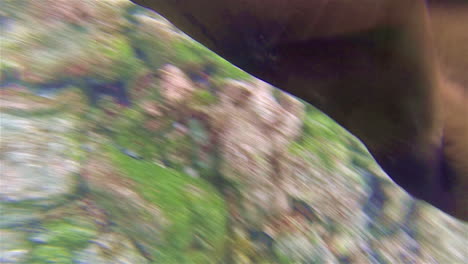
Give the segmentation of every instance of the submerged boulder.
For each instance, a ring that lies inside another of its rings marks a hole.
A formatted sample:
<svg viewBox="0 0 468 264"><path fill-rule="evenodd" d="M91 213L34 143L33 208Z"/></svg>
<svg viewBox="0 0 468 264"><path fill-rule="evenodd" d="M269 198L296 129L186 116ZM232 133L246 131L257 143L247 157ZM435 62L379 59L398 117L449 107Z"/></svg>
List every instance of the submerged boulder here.
<svg viewBox="0 0 468 264"><path fill-rule="evenodd" d="M418 203L390 182L359 142L317 110L259 80L255 80L185 36L159 16L137 8L125 0L46 1L44 5L30 0L4 0L0 12L2 60L0 64L1 98L0 169L0 235L10 242L0 244L0 262L23 263L225 263L463 263L467 256L465 250L467 226Z"/></svg>
<svg viewBox="0 0 468 264"><path fill-rule="evenodd" d="M184 105L190 98L195 88L188 77L178 68L172 65L166 65L160 70L161 74L161 83L160 81L161 92L168 104L174 107L180 107Z"/></svg>

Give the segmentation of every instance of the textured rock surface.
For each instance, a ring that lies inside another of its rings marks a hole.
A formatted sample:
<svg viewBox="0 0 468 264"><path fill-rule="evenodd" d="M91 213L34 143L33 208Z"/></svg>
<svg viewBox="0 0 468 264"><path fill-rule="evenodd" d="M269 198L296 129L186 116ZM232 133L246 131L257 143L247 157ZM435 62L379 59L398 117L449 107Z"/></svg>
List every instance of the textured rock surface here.
<svg viewBox="0 0 468 264"><path fill-rule="evenodd" d="M255 80L189 39L159 16L134 6L127 0L69 0L38 2L30 0L12 1L1 1L0 15L2 59L0 63L0 151L0 263L346 263L467 263L466 249L468 226L414 200L388 180L359 142L317 110L259 80Z"/></svg>

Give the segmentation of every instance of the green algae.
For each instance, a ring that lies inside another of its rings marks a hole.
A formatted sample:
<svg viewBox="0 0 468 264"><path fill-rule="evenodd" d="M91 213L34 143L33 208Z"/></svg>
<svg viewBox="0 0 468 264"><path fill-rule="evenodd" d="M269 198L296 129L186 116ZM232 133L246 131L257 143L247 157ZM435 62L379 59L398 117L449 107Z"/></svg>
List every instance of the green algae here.
<svg viewBox="0 0 468 264"><path fill-rule="evenodd" d="M315 108L307 104L307 109L305 117L303 119L303 133L300 139L291 143L289 150L291 154L307 158L311 156L311 155L317 157L323 167L329 170L333 170L335 167L335 160L347 160L350 156L349 145L360 145L354 141L358 141L350 138L345 130L331 119Z"/></svg>
<svg viewBox="0 0 468 264"><path fill-rule="evenodd" d="M72 258L72 252L66 248L54 246L49 246L41 246L37 247L32 251L30 259L27 263L34 264L50 263L71 264L73 263Z"/></svg>
<svg viewBox="0 0 468 264"><path fill-rule="evenodd" d="M97 232L91 227L81 226L71 222L65 221L62 219L57 219L47 222L43 225L44 229L41 233L37 234L32 238L41 243L31 245L32 250L29 257L29 263L72 263L72 256L79 250L87 246L90 240L97 236Z"/></svg>
<svg viewBox="0 0 468 264"><path fill-rule="evenodd" d="M75 223L61 220L55 220L44 224L44 228L51 231L44 239L47 244L53 246L62 247L70 250L74 250L79 249L85 247L88 243L88 241L95 237L97 234L93 227L89 227L77 225Z"/></svg>
<svg viewBox="0 0 468 264"><path fill-rule="evenodd" d="M105 80L126 80L135 75L138 70L142 67L141 61L134 56L133 50L127 37L123 35L111 35L107 37L89 42L91 51L92 50L94 54L101 57L105 61L109 61L104 64L99 63L94 69L96 76Z"/></svg>
<svg viewBox="0 0 468 264"><path fill-rule="evenodd" d="M141 127L142 123L146 120L146 118L142 110L126 109L122 112L120 117L114 120L106 119L113 124L111 124L113 140L120 146L136 152L145 159L150 160L154 158L159 158L163 155L164 148L157 142L154 140L163 136L164 131L151 132ZM107 117L101 117L104 121ZM165 127L170 126L167 123Z"/></svg>
<svg viewBox="0 0 468 264"><path fill-rule="evenodd" d="M226 238L226 229L227 213L223 199L212 186L200 179L196 179L171 169L165 168L153 163L135 160L126 156L115 149L110 147L109 154L117 167L128 177L137 183L136 190L148 201L155 204L169 220L170 224L166 226L162 235L164 243L156 248L154 254L158 260L157 263L201 263L192 261L189 253L196 251L200 259L207 259L211 261L206 263L214 263L222 257L224 248L224 242Z"/></svg>
<svg viewBox="0 0 468 264"><path fill-rule="evenodd" d="M198 89L194 91L192 100L195 106L209 106L217 102L218 100L218 98L208 91L204 90L198 90Z"/></svg>
<svg viewBox="0 0 468 264"><path fill-rule="evenodd" d="M197 64L212 64L216 68L218 72L216 74L218 78L230 78L240 80L248 80L252 78L249 74L243 71L224 59L213 52L204 46L197 42L189 39L181 39L174 42L173 47L175 51L175 56L173 59L175 65L183 65L188 63Z"/></svg>

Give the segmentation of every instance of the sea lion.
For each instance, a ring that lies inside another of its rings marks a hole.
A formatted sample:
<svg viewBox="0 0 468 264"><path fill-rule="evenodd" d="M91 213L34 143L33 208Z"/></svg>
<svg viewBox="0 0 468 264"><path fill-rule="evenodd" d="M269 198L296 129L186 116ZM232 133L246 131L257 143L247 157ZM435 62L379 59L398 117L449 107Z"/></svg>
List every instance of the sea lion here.
<svg viewBox="0 0 468 264"><path fill-rule="evenodd" d="M439 18L436 11L459 9L468 6L462 1L454 7L437 4L443 2L412 0L242 0L132 0L137 4L155 10L186 33L235 65L255 76L314 105L360 139L386 173L399 185L414 197L425 201L445 212L462 220L468 220L468 110L467 82L461 81L446 73L445 66L451 64L450 58L443 64L443 47L434 46L440 36L433 33L431 23ZM448 29L453 24L468 23L468 8L458 21L446 19L439 23L442 29ZM457 47L468 46L467 31L461 30L451 35L464 35L458 38L467 41ZM463 65L468 66L468 58L453 57Z"/></svg>

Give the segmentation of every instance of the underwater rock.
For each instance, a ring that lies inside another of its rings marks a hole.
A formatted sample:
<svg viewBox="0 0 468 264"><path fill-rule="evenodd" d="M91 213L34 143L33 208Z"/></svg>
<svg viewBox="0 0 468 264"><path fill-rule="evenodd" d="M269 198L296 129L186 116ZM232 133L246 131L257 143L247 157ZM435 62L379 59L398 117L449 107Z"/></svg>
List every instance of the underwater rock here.
<svg viewBox="0 0 468 264"><path fill-rule="evenodd" d="M141 106L145 112L146 113L152 117L161 117L162 115L160 108L156 102L147 100L141 103Z"/></svg>
<svg viewBox="0 0 468 264"><path fill-rule="evenodd" d="M140 60L135 57L129 40L125 35L119 34L100 34L99 32L95 32L86 38L85 46L87 53L86 55L76 59L84 60L89 66L88 76L102 82L107 82L111 83L120 81L126 84L128 80L141 70L143 66Z"/></svg>
<svg viewBox="0 0 468 264"><path fill-rule="evenodd" d="M118 33L122 33L130 26L128 21L125 17L126 10L133 5L130 1L126 0L105 0L107 1L92 0L91 3L93 7L93 15L90 21L92 26L97 28L97 30L107 33L114 34Z"/></svg>
<svg viewBox="0 0 468 264"><path fill-rule="evenodd" d="M27 206L22 207L22 206L7 204L4 202L0 204L0 208L2 212L0 215L0 229L11 229L26 226L30 224L38 221L41 217L42 210L39 208L27 208Z"/></svg>
<svg viewBox="0 0 468 264"><path fill-rule="evenodd" d="M4 59L0 62L0 88L7 88L12 85L19 84L21 70L21 66L17 63L13 63Z"/></svg>
<svg viewBox="0 0 468 264"><path fill-rule="evenodd" d="M389 263L416 263L421 262L421 257L418 251L411 250L414 248L419 246L417 241L408 236L405 232L399 232L391 236L389 236L373 241L373 250L378 252L381 257L385 259ZM431 263L430 261L426 260L422 263Z"/></svg>
<svg viewBox="0 0 468 264"><path fill-rule="evenodd" d="M107 233L94 240L85 248L79 251L73 259L74 263L80 264L95 263L103 264L120 263L137 263L139 264L150 263L150 260L145 258L131 240L117 233Z"/></svg>
<svg viewBox="0 0 468 264"><path fill-rule="evenodd" d="M31 12L34 18L39 20L43 23L52 23L56 22L63 23L69 23L79 25L83 25L93 14L93 5L92 1L79 1L57 0L45 0L41 2L32 1L31 0L27 10Z"/></svg>
<svg viewBox="0 0 468 264"><path fill-rule="evenodd" d="M140 72L135 73L132 81L128 83L128 88L131 93L132 97L134 101L143 103L149 101L148 98L152 96L156 90L158 92L158 84L156 76L157 74L147 69L142 68Z"/></svg>
<svg viewBox="0 0 468 264"><path fill-rule="evenodd" d="M326 244L329 249L337 259L339 263L369 263L368 257L362 248L361 244L362 245L366 244L366 238L358 236L350 232L341 232L341 233L333 235Z"/></svg>
<svg viewBox="0 0 468 264"><path fill-rule="evenodd" d="M336 263L336 260L332 253L321 243L317 235L313 233L308 236L300 233L293 233L277 238L274 248L274 251L277 256L280 263Z"/></svg>
<svg viewBox="0 0 468 264"><path fill-rule="evenodd" d="M274 90L271 86L259 80L247 81L225 80L227 66L191 42L164 19L141 8L133 10L129 0L46 1L51 7L29 0L16 1L4 0L0 12L0 22L7 26L1 43L2 59L0 63L2 88L0 99L1 127L0 236L10 243L0 243L0 262L27 263L55 261L61 263L220 263L231 254L235 263L372 263L464 263L467 230L457 222L423 206L414 211L410 198L386 179L360 144L354 152L350 150L356 142L322 115L291 96ZM101 99L102 108L88 108L83 91L96 103ZM368 169L374 174L372 179L355 167ZM19 85L35 89L40 98ZM222 197L220 190L232 194ZM114 140L123 147L116 149Z"/></svg>
<svg viewBox="0 0 468 264"><path fill-rule="evenodd" d="M78 164L72 159L66 156L68 149L72 148L66 134L73 130L73 124L67 120L58 117L40 118L22 118L2 113L1 123L1 139L3 152L1 158L2 165L0 187L0 202L17 203L27 201L38 206L50 206L62 202L72 193L77 182L75 174L78 170Z"/></svg>
<svg viewBox="0 0 468 264"><path fill-rule="evenodd" d="M321 220L316 216L316 213L308 204L303 201L293 199L292 204L292 209L295 213L299 214L305 218L310 222L316 222Z"/></svg>
<svg viewBox="0 0 468 264"><path fill-rule="evenodd" d="M374 175L365 171L363 176L367 181L367 186L370 190L369 197L363 205L363 210L365 214L369 217L369 221L372 222L376 220L383 211L385 203L388 198L383 190L382 185L386 183L385 181Z"/></svg>
<svg viewBox="0 0 468 264"><path fill-rule="evenodd" d="M48 212L48 217L41 220L39 228L36 227L36 230L30 231L31 234L28 239L30 241L37 244L35 246L39 247L43 245L57 246L72 250L86 246L90 241L98 236L97 227L91 218L83 215L83 211L78 208L68 205L67 210L62 210L58 216L54 210ZM71 217L63 213L75 214L75 217Z"/></svg>
<svg viewBox="0 0 468 264"><path fill-rule="evenodd" d="M335 170L331 172L326 170L321 169L314 165L317 161L313 159L308 159L307 155L302 157L298 157L291 169L293 177L287 182L286 189L295 199L302 200L315 211L318 219L330 219L339 226L344 225L351 229L355 229L358 232L365 229L367 216L361 211L362 201L367 196L364 182L354 182L346 171Z"/></svg>
<svg viewBox="0 0 468 264"><path fill-rule="evenodd" d="M225 222L223 203L214 190L203 184L196 184L190 176L180 174L147 161L138 161L122 153L117 149L111 156L112 162L103 155L92 158L85 166L82 172L89 187L90 197L98 207L107 212L108 218L113 224L112 229L130 238L140 253L147 259L159 259L164 257L169 264L180 258L184 259L189 257L185 252L197 252L198 255L213 258L207 264L220 258L219 251L223 246ZM192 249L192 245L197 245L197 249Z"/></svg>
<svg viewBox="0 0 468 264"><path fill-rule="evenodd" d="M27 248L27 243L25 240L25 235L20 232L11 230L0 229L0 235L1 239L0 248L0 263L24 263L29 252Z"/></svg>
<svg viewBox="0 0 468 264"><path fill-rule="evenodd" d="M193 83L197 85L197 87L204 88L211 88L210 85L210 79L215 73L216 75L216 66L209 62L206 63L190 63L185 67L186 69L185 71ZM213 92L212 88L209 92Z"/></svg>
<svg viewBox="0 0 468 264"><path fill-rule="evenodd" d="M160 76L161 80L160 85L162 94L167 101L167 103L173 106L179 106L183 104L188 100L194 91L195 87L187 76L180 69L175 66L171 65L167 65L160 69Z"/></svg>
<svg viewBox="0 0 468 264"><path fill-rule="evenodd" d="M99 99L103 96L107 95L113 97L117 103L123 106L130 106L130 99L124 81L108 82L101 82L94 79L87 79L85 84L88 88L88 95L91 105L95 106L98 105Z"/></svg>
<svg viewBox="0 0 468 264"><path fill-rule="evenodd" d="M256 250L261 250L265 251L272 252L274 241L272 237L266 233L265 232L252 229L248 229L247 231L249 235L250 240L254 242L262 248Z"/></svg>
<svg viewBox="0 0 468 264"><path fill-rule="evenodd" d="M419 242L422 259L434 259L435 262L442 263L464 263L468 258L468 252L464 249L468 242L468 237L465 235L468 234L468 225L464 224L460 225L459 221L452 217L442 214L437 214L435 208L432 208L426 204L419 204L420 208L418 213L418 217L415 219L416 239Z"/></svg>
<svg viewBox="0 0 468 264"><path fill-rule="evenodd" d="M142 160L144 158L142 157L136 153L131 150L125 148L119 147L117 148L124 154L134 159L138 160Z"/></svg>
<svg viewBox="0 0 468 264"><path fill-rule="evenodd" d="M0 263L25 263L27 256L29 252L26 248L27 243L24 240L24 235L20 232L9 230L0 229L0 236L1 240L0 247Z"/></svg>
<svg viewBox="0 0 468 264"><path fill-rule="evenodd" d="M139 237L142 243L156 244L160 243L160 238L163 226L167 225L167 219L161 215L160 209L146 202L134 189L135 183L128 179L119 175L119 173L106 159L96 158L85 165L81 173L84 177L89 187L94 202L102 210L109 212L109 216L122 232ZM118 204L112 202L116 200L120 200ZM143 221L143 219L151 219L151 221Z"/></svg>
<svg viewBox="0 0 468 264"><path fill-rule="evenodd" d="M65 76L76 77L92 77L108 81L125 80L129 77L128 73L139 68L139 60L133 56L133 52L127 38L121 35L127 21L122 15L126 6L131 5L130 1L97 1L93 0L77 1L51 1L47 0L45 4L34 1L24 1L25 9L17 11L21 14L13 29L2 36L2 51L5 51L1 59L19 65L21 81L36 84L51 83ZM29 24L35 24L37 27L30 27Z"/></svg>
<svg viewBox="0 0 468 264"><path fill-rule="evenodd" d="M140 60L144 61L147 66L152 69L158 69L166 63L170 63L170 58L173 57L175 52L171 44L175 41L181 38L181 34L176 31L175 27L168 23L164 18L155 16L149 16L146 14L132 16L137 24L134 31L130 33L130 36L133 49L136 55Z"/></svg>
<svg viewBox="0 0 468 264"><path fill-rule="evenodd" d="M280 120L288 118L288 112L274 99L271 87L259 81L254 84L230 80L219 93L219 103L215 112L211 114L212 125L219 133L220 148L223 156L223 162L221 166L221 171L225 177L239 184L244 203L245 216L252 222L262 222L264 218L285 213L289 210L286 194L283 188L284 180L290 177L283 168L284 163L282 153L286 152L287 143L292 141L300 133L301 127L300 122L291 125L279 124ZM289 129L293 132L287 136L280 131Z"/></svg>

